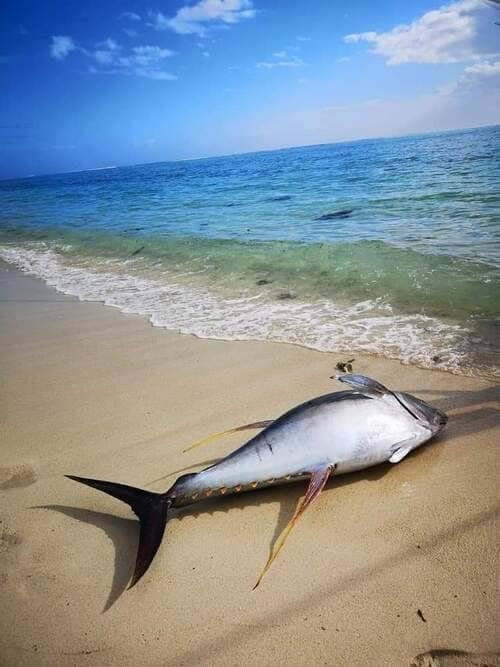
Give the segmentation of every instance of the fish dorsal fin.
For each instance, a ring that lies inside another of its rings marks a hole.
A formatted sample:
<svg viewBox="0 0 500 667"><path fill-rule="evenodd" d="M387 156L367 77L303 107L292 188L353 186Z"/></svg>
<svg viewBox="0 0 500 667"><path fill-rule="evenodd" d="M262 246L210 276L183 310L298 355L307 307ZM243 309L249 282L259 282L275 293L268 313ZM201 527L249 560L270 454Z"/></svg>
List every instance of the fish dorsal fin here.
<svg viewBox="0 0 500 667"><path fill-rule="evenodd" d="M393 393L382 384L366 376L357 374L341 374L334 377L339 381L348 384L358 392L371 398L380 398L386 395L392 395Z"/></svg>

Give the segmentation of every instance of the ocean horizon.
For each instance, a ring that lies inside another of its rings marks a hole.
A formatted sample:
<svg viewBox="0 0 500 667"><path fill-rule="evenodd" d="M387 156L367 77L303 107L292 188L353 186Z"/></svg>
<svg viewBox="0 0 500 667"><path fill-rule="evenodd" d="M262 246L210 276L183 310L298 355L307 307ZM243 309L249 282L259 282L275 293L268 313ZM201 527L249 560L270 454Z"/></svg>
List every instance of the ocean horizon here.
<svg viewBox="0 0 500 667"><path fill-rule="evenodd" d="M263 153L271 153L284 150L310 149L341 144L350 144L367 141L392 140L424 137L428 136L470 132L498 127L498 125L485 124L470 127L450 128L438 130L430 130L400 134L393 134L350 138L310 144L301 144L232 152L208 154L206 155L131 163L103 165L43 173L33 173L20 176L14 176L0 177L0 183L6 181L18 181L26 179L68 175L79 173L113 169L140 167L163 164L170 164L182 162L194 162L202 160L208 160L257 155Z"/></svg>
<svg viewBox="0 0 500 667"><path fill-rule="evenodd" d="M123 312L147 315L153 325L203 337L228 340L273 340L351 356L364 352L394 358L406 363L468 375L499 375L500 233L500 125L481 128L327 144L124 167L112 167L0 181L0 256L65 293L120 308Z"/></svg>

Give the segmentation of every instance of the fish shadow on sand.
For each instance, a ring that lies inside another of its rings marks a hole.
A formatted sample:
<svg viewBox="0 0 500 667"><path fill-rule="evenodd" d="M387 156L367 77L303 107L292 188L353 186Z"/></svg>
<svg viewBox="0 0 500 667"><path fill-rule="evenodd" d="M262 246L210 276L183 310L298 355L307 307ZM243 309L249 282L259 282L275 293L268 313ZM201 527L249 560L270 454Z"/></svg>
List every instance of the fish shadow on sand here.
<svg viewBox="0 0 500 667"><path fill-rule="evenodd" d="M108 611L120 597L127 587L133 574L138 543L139 531L139 521L135 519L125 519L115 515L82 508L60 505L44 505L30 508L49 510L60 513L74 520L95 526L105 532L113 543L115 551L115 562L112 585L102 612ZM279 502L280 508L277 523L269 546L270 552L275 542L294 513L298 501L305 491L307 484L298 482L282 486L264 489L256 492L206 500L202 503L184 507L174 511L171 518L182 521L185 517L197 517L204 514L210 514L222 512L226 513L249 506L262 505ZM377 481L391 469L391 464L385 464L380 466L330 480L325 490L362 480ZM196 466L192 465L186 468L192 469Z"/></svg>
<svg viewBox="0 0 500 667"><path fill-rule="evenodd" d="M31 508L35 509L43 509L58 512L77 521L93 525L105 532L113 543L115 551L115 564L111 588L103 609L103 613L109 610L125 590L133 574L139 534L139 522L134 519L127 519L111 514L80 508L61 505L45 505Z"/></svg>

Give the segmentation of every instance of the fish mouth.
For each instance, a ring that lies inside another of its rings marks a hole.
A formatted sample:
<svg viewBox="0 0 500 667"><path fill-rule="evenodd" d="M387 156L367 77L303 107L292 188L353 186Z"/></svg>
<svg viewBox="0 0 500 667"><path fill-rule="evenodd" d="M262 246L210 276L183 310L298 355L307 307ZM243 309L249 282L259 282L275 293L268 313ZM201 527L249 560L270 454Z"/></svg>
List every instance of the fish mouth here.
<svg viewBox="0 0 500 667"><path fill-rule="evenodd" d="M442 431L445 427L448 422L448 417L445 413L436 410L436 416L434 422L434 433L438 433Z"/></svg>
<svg viewBox="0 0 500 667"><path fill-rule="evenodd" d="M442 429L448 422L448 417L447 415L443 413L439 413L438 420L438 422Z"/></svg>

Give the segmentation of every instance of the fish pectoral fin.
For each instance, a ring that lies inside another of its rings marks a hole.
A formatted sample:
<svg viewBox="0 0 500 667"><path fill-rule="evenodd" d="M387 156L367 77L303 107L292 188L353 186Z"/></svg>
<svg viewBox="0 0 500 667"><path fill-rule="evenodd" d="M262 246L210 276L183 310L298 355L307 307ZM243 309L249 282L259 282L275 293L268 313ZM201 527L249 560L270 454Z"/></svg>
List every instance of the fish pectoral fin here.
<svg viewBox="0 0 500 667"><path fill-rule="evenodd" d="M383 385L375 380L366 376L358 374L343 374L334 376L339 381L348 384L359 393L372 398L380 398L385 395L393 393Z"/></svg>
<svg viewBox="0 0 500 667"><path fill-rule="evenodd" d="M319 496L330 476L336 470L336 465L329 465L312 472L308 488L305 496L299 503L294 515L283 531L274 545L268 560L252 590L258 587L262 579L282 549L288 537L298 521L305 511Z"/></svg>
<svg viewBox="0 0 500 667"><path fill-rule="evenodd" d="M189 446L182 451L185 453L202 445L216 440L226 435L232 434L240 431L265 428L271 425L274 420L265 420L239 426L220 432L215 433L202 438Z"/></svg>
<svg viewBox="0 0 500 667"><path fill-rule="evenodd" d="M389 462L394 463L399 463L402 459L406 457L409 452L412 451L412 444L405 444L398 447L389 459Z"/></svg>

